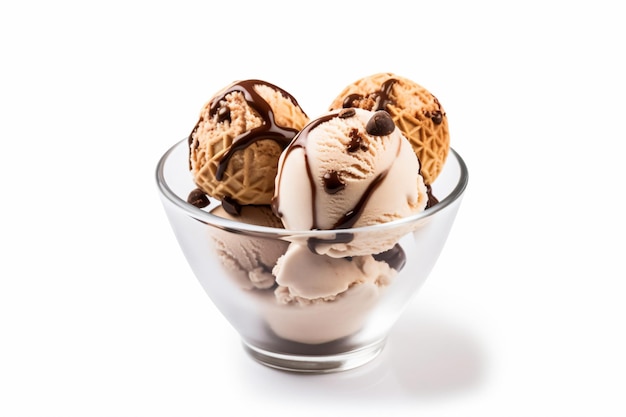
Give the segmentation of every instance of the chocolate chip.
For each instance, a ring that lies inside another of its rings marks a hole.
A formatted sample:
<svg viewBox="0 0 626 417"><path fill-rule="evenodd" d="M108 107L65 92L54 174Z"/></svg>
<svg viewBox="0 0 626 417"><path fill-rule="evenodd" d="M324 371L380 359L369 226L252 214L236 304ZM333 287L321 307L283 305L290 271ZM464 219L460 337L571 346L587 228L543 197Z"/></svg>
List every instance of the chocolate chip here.
<svg viewBox="0 0 626 417"><path fill-rule="evenodd" d="M348 118L353 117L356 113L355 109L353 108L347 108L341 110L338 115L339 118Z"/></svg>
<svg viewBox="0 0 626 417"><path fill-rule="evenodd" d="M218 116L218 124L219 122L223 122L226 120L231 120L230 109L227 107L220 107L217 114Z"/></svg>
<svg viewBox="0 0 626 417"><path fill-rule="evenodd" d="M230 214L234 216L239 216L241 213L242 206L237 201L230 197L229 196L225 196L222 200L222 206L225 211Z"/></svg>
<svg viewBox="0 0 626 417"><path fill-rule="evenodd" d="M438 125L442 123L443 119L443 115L441 111L437 110L438 111L434 111L430 117L434 124Z"/></svg>
<svg viewBox="0 0 626 417"><path fill-rule="evenodd" d="M350 94L343 99L342 106L343 108L358 107L358 102L363 99L363 96L358 94Z"/></svg>
<svg viewBox="0 0 626 417"><path fill-rule="evenodd" d="M345 188L345 183L341 179L337 171L329 171L323 176L324 190L329 194L334 194L340 191Z"/></svg>
<svg viewBox="0 0 626 417"><path fill-rule="evenodd" d="M198 188L196 188L188 194L187 202L199 208L203 208L209 205L210 201L207 196L205 192Z"/></svg>
<svg viewBox="0 0 626 417"><path fill-rule="evenodd" d="M385 136L391 134L395 129L395 125L391 117L385 110L380 110L375 112L368 122L366 126L366 130L368 134L376 136Z"/></svg>

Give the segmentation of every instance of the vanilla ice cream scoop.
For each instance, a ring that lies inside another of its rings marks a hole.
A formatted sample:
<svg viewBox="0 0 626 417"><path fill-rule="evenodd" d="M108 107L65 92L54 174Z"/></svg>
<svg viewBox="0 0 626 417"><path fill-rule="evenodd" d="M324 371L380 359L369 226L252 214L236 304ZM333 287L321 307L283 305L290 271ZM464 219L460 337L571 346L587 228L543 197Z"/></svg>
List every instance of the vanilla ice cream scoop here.
<svg viewBox="0 0 626 417"><path fill-rule="evenodd" d="M305 246L292 244L286 252L278 261L273 271L276 277L277 286L275 290L276 302L265 306L266 318L271 329L282 338L302 343L315 344L330 342L357 332L363 325L382 295L404 265L406 258L405 253L399 245L379 256L370 255L347 258L335 258L314 254Z"/></svg>
<svg viewBox="0 0 626 417"><path fill-rule="evenodd" d="M249 236L215 228L210 233L217 253L222 265L239 288L247 290L255 289L260 290L270 289L274 286L275 281L272 270L277 261L286 251L289 243L275 239L264 239L260 237ZM238 215L231 214L222 206L218 206L210 212L215 215L227 219L244 223L277 228L281 227L280 220L274 216L269 206L260 206L248 205L243 207Z"/></svg>
<svg viewBox="0 0 626 417"><path fill-rule="evenodd" d="M295 230L338 230L378 224L400 219L424 210L427 203L427 190L420 172L420 163L409 142L396 127L390 115L385 111L374 112L358 108L350 108L330 112L312 121L303 128L281 155L275 185L275 193L272 203L274 211L281 219L286 229ZM326 242L308 242L317 253L338 257L375 254L390 249L396 242L397 236L387 236L374 242L364 242L347 233L338 233L336 239Z"/></svg>

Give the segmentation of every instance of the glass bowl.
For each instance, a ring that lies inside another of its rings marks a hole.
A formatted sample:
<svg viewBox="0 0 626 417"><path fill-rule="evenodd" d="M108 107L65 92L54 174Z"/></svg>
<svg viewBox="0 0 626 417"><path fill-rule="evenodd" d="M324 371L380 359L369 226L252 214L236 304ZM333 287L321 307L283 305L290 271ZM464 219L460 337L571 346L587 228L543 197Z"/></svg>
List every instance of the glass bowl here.
<svg viewBox="0 0 626 417"><path fill-rule="evenodd" d="M440 201L427 210L407 218L379 225L334 231L293 231L276 227L262 226L212 213L221 203L210 198L210 203L204 210L187 202L187 197L196 187L188 170L188 146L185 138L168 150L157 163L156 178L161 200L178 242L195 275L212 301L239 334L245 351L262 364L279 369L298 372L319 373L347 370L364 364L375 358L384 348L386 338L392 327L432 270L448 236L468 182L467 167L458 153L451 149L444 168L432 186L432 193ZM318 255L312 250L319 245L391 241L391 248L380 254L341 258ZM249 207L244 210L268 210L262 207Z"/></svg>

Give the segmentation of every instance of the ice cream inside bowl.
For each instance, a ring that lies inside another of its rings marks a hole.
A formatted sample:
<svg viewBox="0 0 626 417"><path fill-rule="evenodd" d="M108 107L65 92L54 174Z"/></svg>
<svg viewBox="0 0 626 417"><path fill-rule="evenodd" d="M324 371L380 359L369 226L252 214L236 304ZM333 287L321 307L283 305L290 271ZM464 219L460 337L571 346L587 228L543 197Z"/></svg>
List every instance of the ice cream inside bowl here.
<svg viewBox="0 0 626 417"><path fill-rule="evenodd" d="M241 336L246 351L264 365L299 372L329 372L353 368L371 360L381 351L391 328L431 271L443 247L462 199L468 180L467 168L461 157L452 149L440 174L431 186L438 203L424 210L382 223L362 226L354 225L337 229L321 229L281 227L274 224L265 225L218 213L222 201L208 196L208 206L200 208L186 201L196 186L192 177L182 167L187 165L189 156L188 140L183 139L164 154L157 167L157 182L162 202L176 237L195 275L210 298ZM379 242L391 236L393 242L382 249L342 255L319 250L322 246L359 241Z"/></svg>

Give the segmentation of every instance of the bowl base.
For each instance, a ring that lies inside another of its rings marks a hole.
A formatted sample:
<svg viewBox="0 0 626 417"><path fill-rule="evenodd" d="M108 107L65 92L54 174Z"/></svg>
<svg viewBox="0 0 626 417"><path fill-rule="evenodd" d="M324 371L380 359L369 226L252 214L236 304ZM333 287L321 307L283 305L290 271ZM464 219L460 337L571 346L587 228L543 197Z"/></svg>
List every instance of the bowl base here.
<svg viewBox="0 0 626 417"><path fill-rule="evenodd" d="M269 367L280 370L298 373L328 373L344 371L356 368L372 361L381 353L385 345L386 338L369 345L341 353L329 355L302 355L281 353L269 351L255 346L243 339L242 342L244 349L253 359L262 364Z"/></svg>

